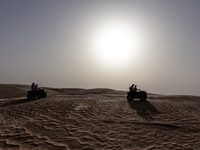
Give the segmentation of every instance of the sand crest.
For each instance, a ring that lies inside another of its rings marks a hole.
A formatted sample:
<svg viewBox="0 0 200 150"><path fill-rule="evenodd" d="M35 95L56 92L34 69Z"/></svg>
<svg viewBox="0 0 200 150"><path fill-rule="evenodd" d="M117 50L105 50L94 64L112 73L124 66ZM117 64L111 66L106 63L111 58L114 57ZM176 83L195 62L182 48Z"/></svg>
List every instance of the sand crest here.
<svg viewBox="0 0 200 150"><path fill-rule="evenodd" d="M142 102L138 100L128 102L126 99L126 92L107 89L92 89L88 90L82 89L56 89L50 88L46 89L48 96L43 99L34 99L28 100L26 97L26 91L30 89L30 86L22 85L2 85L1 83L0 88L0 149L22 149L26 150L37 149L56 149L60 150L65 149L149 149L199 149L200 145L200 97L194 96L168 96L164 95L148 94L148 98L146 102Z"/></svg>

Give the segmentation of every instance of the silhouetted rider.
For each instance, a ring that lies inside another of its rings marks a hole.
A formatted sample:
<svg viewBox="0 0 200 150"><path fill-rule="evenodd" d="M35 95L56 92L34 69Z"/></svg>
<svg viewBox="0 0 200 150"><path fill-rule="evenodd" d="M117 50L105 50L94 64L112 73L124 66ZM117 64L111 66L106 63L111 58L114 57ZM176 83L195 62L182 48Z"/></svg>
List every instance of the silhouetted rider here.
<svg viewBox="0 0 200 150"><path fill-rule="evenodd" d="M134 84L132 84L129 88L130 92L134 92L133 91Z"/></svg>
<svg viewBox="0 0 200 150"><path fill-rule="evenodd" d="M35 83L32 83L31 88L31 90L33 90L35 86Z"/></svg>
<svg viewBox="0 0 200 150"><path fill-rule="evenodd" d="M137 85L135 85L133 91L133 92L136 97L137 93Z"/></svg>
<svg viewBox="0 0 200 150"><path fill-rule="evenodd" d="M136 84L133 90L135 93L137 90L137 86Z"/></svg>
<svg viewBox="0 0 200 150"><path fill-rule="evenodd" d="M35 85L33 90L37 90L38 88L38 84Z"/></svg>

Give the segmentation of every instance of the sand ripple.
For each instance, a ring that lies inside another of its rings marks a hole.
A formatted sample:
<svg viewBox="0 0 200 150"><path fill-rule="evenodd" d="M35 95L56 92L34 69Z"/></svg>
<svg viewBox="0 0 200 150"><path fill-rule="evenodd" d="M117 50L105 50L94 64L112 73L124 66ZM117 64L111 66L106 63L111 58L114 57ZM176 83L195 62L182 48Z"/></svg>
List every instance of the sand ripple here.
<svg viewBox="0 0 200 150"><path fill-rule="evenodd" d="M48 98L40 99L28 100L24 97L4 99L0 99L0 148L5 149L60 149L135 149L198 149L200 146L200 102L199 97L175 96L169 96L155 95L151 94L146 102L142 102L138 100L130 102L126 101L126 92L120 92L112 90L102 89L87 90L79 89L61 89L48 89Z"/></svg>

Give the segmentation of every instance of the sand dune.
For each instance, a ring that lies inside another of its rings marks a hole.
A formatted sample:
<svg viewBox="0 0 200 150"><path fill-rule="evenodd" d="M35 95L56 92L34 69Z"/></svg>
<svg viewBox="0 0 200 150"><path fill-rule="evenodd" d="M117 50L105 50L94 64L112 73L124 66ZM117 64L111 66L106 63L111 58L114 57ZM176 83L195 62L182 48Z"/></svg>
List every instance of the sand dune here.
<svg viewBox="0 0 200 150"><path fill-rule="evenodd" d="M171 96L152 94L148 94L148 98L146 102L142 102L138 100L128 102L126 99L126 92L107 89L92 89L88 90L82 89L58 89L50 88L46 89L48 96L43 99L34 99L30 100L26 99L26 91L30 89L30 86L22 85L4 85L0 84L0 91L0 149L22 149L26 150L31 149L92 149L146 149L150 150L155 149L200 149L200 97L194 96Z"/></svg>

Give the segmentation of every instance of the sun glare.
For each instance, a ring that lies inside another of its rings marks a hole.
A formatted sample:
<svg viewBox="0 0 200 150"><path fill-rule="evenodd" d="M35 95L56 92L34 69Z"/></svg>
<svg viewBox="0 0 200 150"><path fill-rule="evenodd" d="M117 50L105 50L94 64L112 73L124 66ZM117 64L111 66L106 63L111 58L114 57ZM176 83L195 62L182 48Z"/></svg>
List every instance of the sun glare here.
<svg viewBox="0 0 200 150"><path fill-rule="evenodd" d="M107 25L101 28L98 32L95 37L94 46L96 53L101 60L106 63L113 64L122 64L128 61L128 59L130 59L131 54L134 50L134 40L133 33L131 29L131 28L126 25L121 24L117 23L119 24L113 24Z"/></svg>

